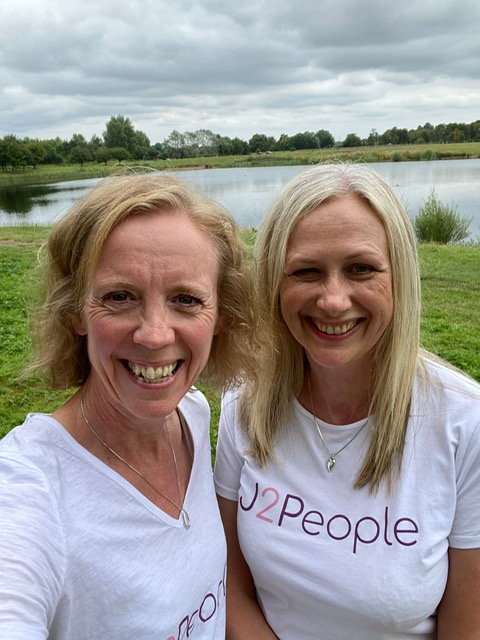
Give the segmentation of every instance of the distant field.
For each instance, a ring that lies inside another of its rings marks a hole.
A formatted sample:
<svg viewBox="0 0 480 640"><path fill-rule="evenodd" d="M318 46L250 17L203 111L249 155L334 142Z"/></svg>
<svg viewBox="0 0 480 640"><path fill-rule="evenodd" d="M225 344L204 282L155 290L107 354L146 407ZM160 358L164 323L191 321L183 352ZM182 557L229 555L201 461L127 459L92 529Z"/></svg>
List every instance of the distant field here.
<svg viewBox="0 0 480 640"><path fill-rule="evenodd" d="M140 161L123 163L128 166L146 166L158 170L172 170L202 168L222 168L287 165L308 165L323 162L394 162L428 160L480 158L480 142L452 144L436 144L366 147L350 148L319 149L253 154L242 156L230 156L189 158L177 160ZM119 168L113 161L106 164L86 163L82 168L78 165L40 165L35 169L19 170L15 172L8 171L0 172L0 186L19 184L40 184L101 177L108 175Z"/></svg>

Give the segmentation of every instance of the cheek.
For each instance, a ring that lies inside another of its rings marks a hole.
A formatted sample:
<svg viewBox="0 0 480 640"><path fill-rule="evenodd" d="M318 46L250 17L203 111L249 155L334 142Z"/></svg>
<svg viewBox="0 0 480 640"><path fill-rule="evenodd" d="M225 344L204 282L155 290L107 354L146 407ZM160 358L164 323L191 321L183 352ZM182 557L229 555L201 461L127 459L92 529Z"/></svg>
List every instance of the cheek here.
<svg viewBox="0 0 480 640"><path fill-rule="evenodd" d="M369 292L370 302L369 304L372 310L376 310L381 319L382 324L386 326L389 324L393 315L393 293L391 285L389 281L378 283L376 287Z"/></svg>
<svg viewBox="0 0 480 640"><path fill-rule="evenodd" d="M304 287L291 283L289 283L282 286L279 293L279 306L280 314L287 323L288 319L295 315L301 305L308 301L308 293Z"/></svg>
<svg viewBox="0 0 480 640"><path fill-rule="evenodd" d="M114 344L119 342L132 331L132 323L127 317L112 316L103 312L95 311L84 315L83 319L78 324L77 334L87 336L89 345L95 345L95 350L99 352L105 352Z"/></svg>
<svg viewBox="0 0 480 640"><path fill-rule="evenodd" d="M186 333L178 333L178 338L184 340L196 358L206 362L209 356L213 340L222 330L222 321L221 317L216 318L212 316L204 319L193 326L186 327Z"/></svg>

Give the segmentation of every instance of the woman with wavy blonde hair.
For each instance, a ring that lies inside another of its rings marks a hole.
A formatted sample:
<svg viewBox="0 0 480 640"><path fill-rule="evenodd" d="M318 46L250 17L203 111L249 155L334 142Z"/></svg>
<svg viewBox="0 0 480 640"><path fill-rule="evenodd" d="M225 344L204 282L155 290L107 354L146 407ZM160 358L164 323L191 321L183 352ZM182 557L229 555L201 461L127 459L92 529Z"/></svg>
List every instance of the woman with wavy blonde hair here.
<svg viewBox="0 0 480 640"><path fill-rule="evenodd" d="M241 390L224 397L218 445L215 478L229 549L227 637L292 640L322 638L475 638L480 632L480 616L475 603L480 595L480 482L480 386L420 348L420 281L415 236L404 207L389 185L375 172L361 165L324 165L305 171L289 182L272 205L260 229L256 249L257 364L255 376L247 378Z"/></svg>
<svg viewBox="0 0 480 640"><path fill-rule="evenodd" d="M53 388L77 387L72 396L51 414L30 414L0 442L0 528L3 537L0 552L0 633L1 637L58 640L129 640L136 638L223 640L225 635L225 588L226 546L212 479L210 440L210 412L205 396L193 386L199 377L228 387L248 372L254 361L251 335L252 319L249 256L233 218L222 207L172 176L153 174L116 177L104 181L77 204L52 230L41 257L44 270L43 302L32 322L35 356L28 372L42 374Z"/></svg>

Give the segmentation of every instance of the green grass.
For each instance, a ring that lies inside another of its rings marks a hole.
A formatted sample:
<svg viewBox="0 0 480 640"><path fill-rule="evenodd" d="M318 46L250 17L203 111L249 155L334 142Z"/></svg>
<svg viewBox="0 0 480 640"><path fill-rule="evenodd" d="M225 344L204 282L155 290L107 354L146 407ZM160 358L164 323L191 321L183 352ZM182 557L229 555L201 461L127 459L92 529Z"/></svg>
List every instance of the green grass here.
<svg viewBox="0 0 480 640"><path fill-rule="evenodd" d="M431 158L440 159L476 158L480 157L480 142L452 144L429 144L348 148L318 149L277 152L269 154L251 154L240 156L203 157L152 161L134 161L123 164L131 166L142 165L158 170L173 170L203 168L223 168L298 165L309 165L324 162L386 162L417 161ZM93 162L86 163L83 167L77 165L40 165L35 169L20 169L14 172L10 171L0 172L0 187L14 185L41 184L102 177L110 174L116 169L115 162L111 161L106 165Z"/></svg>
<svg viewBox="0 0 480 640"><path fill-rule="evenodd" d="M0 227L0 354L0 437L24 420L26 414L33 411L50 412L64 402L71 392L45 390L38 382L30 381L19 382L16 377L28 358L30 344L27 326L26 302L34 285L30 273L36 262L36 252L48 233L48 227ZM425 347L445 358L480 381L480 335L479 328L480 306L480 246L456 246L420 245L420 251L424 305L422 317L422 342ZM219 392L200 384L210 403L212 410L212 442L215 446L219 411ZM249 241L253 241L253 232L248 230L246 234Z"/></svg>
<svg viewBox="0 0 480 640"><path fill-rule="evenodd" d="M422 342L425 347L443 357L475 378L480 382L480 246L420 245L423 305L422 324Z"/></svg>

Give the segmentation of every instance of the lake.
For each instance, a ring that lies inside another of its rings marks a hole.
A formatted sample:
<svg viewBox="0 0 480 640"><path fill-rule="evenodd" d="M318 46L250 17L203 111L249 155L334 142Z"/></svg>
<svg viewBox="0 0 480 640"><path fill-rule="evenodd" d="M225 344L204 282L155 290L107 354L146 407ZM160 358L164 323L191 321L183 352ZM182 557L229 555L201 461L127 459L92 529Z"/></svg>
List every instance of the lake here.
<svg viewBox="0 0 480 640"><path fill-rule="evenodd" d="M460 215L472 218L470 229L472 238L480 237L480 159L421 162L375 163L367 165L377 171L389 182L403 201L410 216L414 218L433 189L441 203L454 206ZM250 227L258 226L273 199L288 180L307 168L303 166L276 167L194 170L179 172L182 179L193 183L232 212L239 224ZM0 188L0 226L21 224L50 224L61 218L78 198L84 195L98 180L94 179L18 188Z"/></svg>

